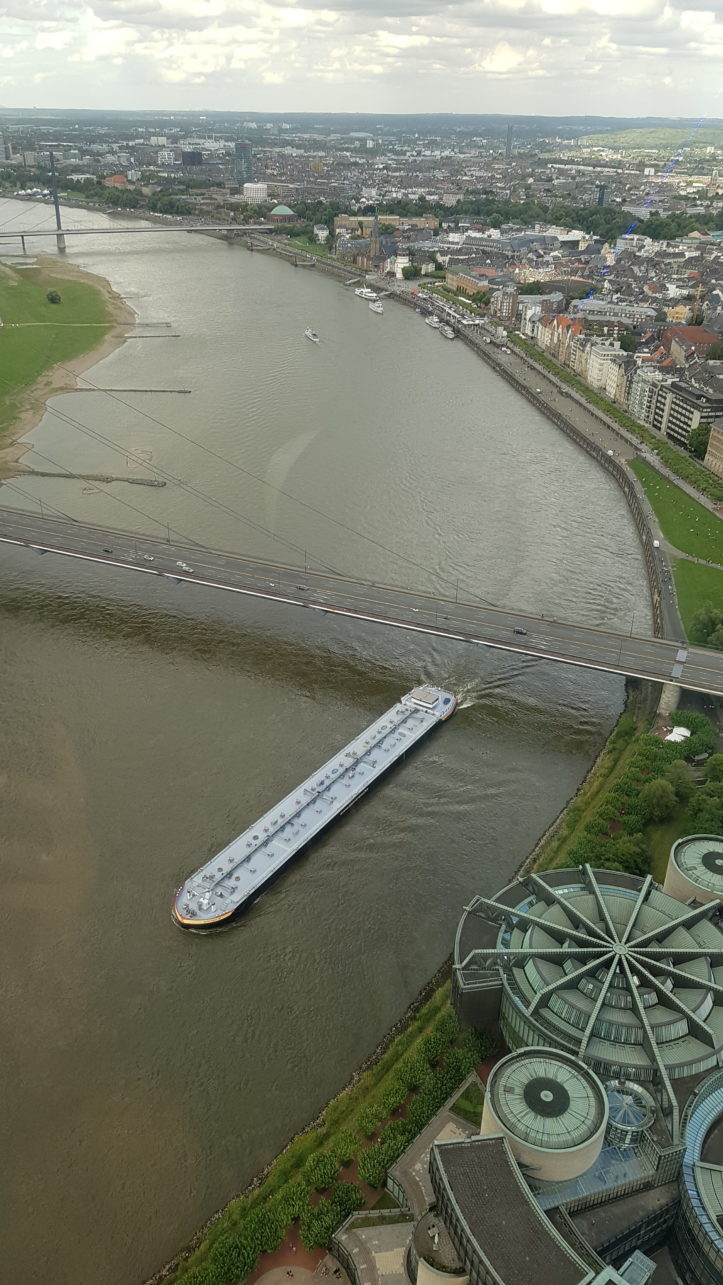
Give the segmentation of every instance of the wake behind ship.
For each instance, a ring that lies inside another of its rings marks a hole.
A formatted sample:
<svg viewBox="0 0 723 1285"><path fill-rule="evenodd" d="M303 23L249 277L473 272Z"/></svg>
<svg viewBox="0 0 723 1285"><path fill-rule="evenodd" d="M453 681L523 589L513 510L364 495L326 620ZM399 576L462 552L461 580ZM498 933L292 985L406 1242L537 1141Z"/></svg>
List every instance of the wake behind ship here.
<svg viewBox="0 0 723 1285"><path fill-rule="evenodd" d="M181 927L204 931L225 925L238 916L326 826L359 799L376 780L435 727L452 715L458 702L452 694L426 684L412 690L366 730L185 881L174 897L172 916Z"/></svg>

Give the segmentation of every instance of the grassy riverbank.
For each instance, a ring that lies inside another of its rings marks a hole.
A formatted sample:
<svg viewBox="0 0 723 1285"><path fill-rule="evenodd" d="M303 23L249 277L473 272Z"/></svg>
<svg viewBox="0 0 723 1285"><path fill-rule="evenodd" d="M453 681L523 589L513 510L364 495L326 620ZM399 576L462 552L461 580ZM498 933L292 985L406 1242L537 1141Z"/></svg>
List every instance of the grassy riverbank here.
<svg viewBox="0 0 723 1285"><path fill-rule="evenodd" d="M680 614L688 637L695 641L694 616L707 605L720 608L723 604L723 571L691 561L673 558L672 565Z"/></svg>
<svg viewBox="0 0 723 1285"><path fill-rule="evenodd" d="M123 339L118 327L133 324L134 313L111 288L108 282L63 261L44 256L23 267L0 264L0 424L0 468L17 459L20 449L12 445L41 419L48 397L75 388L75 375L110 353ZM61 301L52 304L47 296L54 291Z"/></svg>
<svg viewBox="0 0 723 1285"><path fill-rule="evenodd" d="M376 1207L387 1170L466 1077L492 1045L474 1032L461 1032L449 1002L450 983L439 986L377 1061L327 1107L319 1122L298 1137L280 1154L255 1188L233 1202L201 1233L190 1254L178 1264L171 1279L184 1285L220 1285L241 1281L254 1269L261 1255L278 1250L292 1224L298 1221L302 1244L309 1250L326 1245L333 1231L357 1208Z"/></svg>
<svg viewBox="0 0 723 1285"><path fill-rule="evenodd" d="M678 550L702 561L696 562L672 556L671 562L680 614L688 637L697 642L694 622L695 614L707 605L714 607L723 605L723 531L723 521L714 513L697 502L643 461L633 459L629 464L640 480L658 520L664 537ZM708 562L716 562L719 566L702 565Z"/></svg>
<svg viewBox="0 0 723 1285"><path fill-rule="evenodd" d="M679 550L694 557L723 565L723 520L688 495L642 460L630 460L630 466L640 480L666 539Z"/></svg>
<svg viewBox="0 0 723 1285"><path fill-rule="evenodd" d="M683 710L674 713L675 724L690 728L692 736L683 744L669 743L651 733L652 715L634 704L622 716L614 732L573 802L566 808L558 824L540 846L533 869L540 870L584 864L662 877L671 842L692 830L688 809L693 787L684 759L715 749L715 735L712 725L703 715Z"/></svg>

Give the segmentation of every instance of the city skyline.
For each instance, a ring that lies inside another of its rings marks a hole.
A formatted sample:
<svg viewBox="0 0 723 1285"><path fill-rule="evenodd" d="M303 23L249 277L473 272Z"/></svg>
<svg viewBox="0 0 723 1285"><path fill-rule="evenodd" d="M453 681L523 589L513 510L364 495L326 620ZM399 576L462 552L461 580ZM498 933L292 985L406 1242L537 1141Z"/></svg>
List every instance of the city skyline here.
<svg viewBox="0 0 723 1285"><path fill-rule="evenodd" d="M136 108L179 110L314 111L334 108L338 111L559 113L563 111L623 115L718 116L722 90L716 68L723 53L723 18L701 0L643 0L633 13L618 0L480 0L452 5L437 0L355 0L322 0L302 6L277 0L93 0L90 6L67 0L57 17L44 0L10 0L5 10L0 103L3 107Z"/></svg>

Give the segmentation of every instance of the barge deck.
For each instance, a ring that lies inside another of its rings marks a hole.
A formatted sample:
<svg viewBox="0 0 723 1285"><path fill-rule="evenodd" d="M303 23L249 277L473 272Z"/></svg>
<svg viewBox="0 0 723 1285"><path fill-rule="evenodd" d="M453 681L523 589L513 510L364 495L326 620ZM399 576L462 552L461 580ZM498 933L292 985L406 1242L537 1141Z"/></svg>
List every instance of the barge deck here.
<svg viewBox="0 0 723 1285"><path fill-rule="evenodd" d="M177 925L198 931L223 926L239 915L327 825L357 801L377 779L441 722L453 715L457 702L453 694L425 684L406 694L387 712L215 856L192 874L176 892L171 913Z"/></svg>

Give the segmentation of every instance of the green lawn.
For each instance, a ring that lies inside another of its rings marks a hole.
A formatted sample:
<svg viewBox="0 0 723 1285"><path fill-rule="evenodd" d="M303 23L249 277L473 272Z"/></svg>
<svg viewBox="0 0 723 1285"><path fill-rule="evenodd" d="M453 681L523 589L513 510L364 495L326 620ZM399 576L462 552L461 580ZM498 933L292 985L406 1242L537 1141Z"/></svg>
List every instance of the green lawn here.
<svg viewBox="0 0 723 1285"><path fill-rule="evenodd" d="M681 559L673 559L673 572L680 612L686 632L689 634L693 616L706 602L719 607L723 606L723 571Z"/></svg>
<svg viewBox="0 0 723 1285"><path fill-rule="evenodd" d="M0 264L0 317L3 323L0 334L0 431L9 427L20 408L24 392L47 370L58 362L70 361L94 348L107 333L113 322L105 299L93 284L52 276L42 268L19 269ZM61 304L50 304L45 296L50 289L56 289L62 298ZM31 325L18 323L45 323Z"/></svg>
<svg viewBox="0 0 723 1285"><path fill-rule="evenodd" d="M666 539L682 552L723 565L723 521L697 502L643 461L633 460L630 465L643 485L650 503L654 510Z"/></svg>
<svg viewBox="0 0 723 1285"><path fill-rule="evenodd" d="M484 1092L477 1081L472 1081L464 1090L462 1094L456 1099L451 1108L452 1112L464 1120L477 1126L480 1125L484 1096Z"/></svg>
<svg viewBox="0 0 723 1285"><path fill-rule="evenodd" d="M295 237L289 238L290 244L305 252L323 257L329 257L330 251L326 246L311 240L301 237Z"/></svg>
<svg viewBox="0 0 723 1285"><path fill-rule="evenodd" d="M685 806L679 805L672 818L660 823L649 825L646 833L650 855L650 871L655 881L661 884L664 882L671 847L674 842L686 833L686 827L684 823Z"/></svg>

